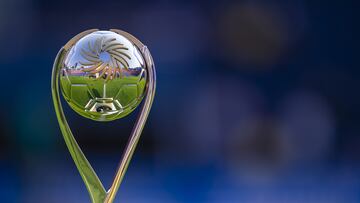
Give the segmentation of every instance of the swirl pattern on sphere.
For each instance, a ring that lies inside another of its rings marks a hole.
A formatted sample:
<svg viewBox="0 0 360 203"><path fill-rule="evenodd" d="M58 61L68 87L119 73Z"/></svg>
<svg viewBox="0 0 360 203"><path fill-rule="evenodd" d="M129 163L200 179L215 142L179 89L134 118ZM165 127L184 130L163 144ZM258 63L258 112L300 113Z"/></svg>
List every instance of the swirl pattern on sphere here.
<svg viewBox="0 0 360 203"><path fill-rule="evenodd" d="M88 41L87 49L82 48L80 54L87 61L79 63L83 66L82 71L88 73L96 78L96 79L103 78L107 80L117 78L121 78L123 75L122 68L129 69L129 64L126 60L132 58L125 52L129 49L122 44L117 41L116 38L106 37L102 37L97 39L96 39L92 46L90 41Z"/></svg>

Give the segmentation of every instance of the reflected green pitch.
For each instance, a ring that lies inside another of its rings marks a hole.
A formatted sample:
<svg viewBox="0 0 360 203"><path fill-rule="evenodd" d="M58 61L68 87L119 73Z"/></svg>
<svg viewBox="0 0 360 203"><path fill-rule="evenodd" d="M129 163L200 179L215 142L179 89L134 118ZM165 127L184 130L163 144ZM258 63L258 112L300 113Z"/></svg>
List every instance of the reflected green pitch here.
<svg viewBox="0 0 360 203"><path fill-rule="evenodd" d="M123 179L140 137L150 111L155 94L156 84L156 76L154 63L149 51L146 46L133 36L121 30L114 29L103 31L95 29L85 31L77 35L62 47L55 59L52 75L51 89L55 111L63 137L71 155L88 190L92 203L113 203L117 192ZM142 102L142 106L117 170L113 181L107 191L79 146L71 130L62 107L60 96L61 92L66 101L73 110L82 116L97 121L110 121L121 118L129 114Z"/></svg>
<svg viewBox="0 0 360 203"><path fill-rule="evenodd" d="M85 77L62 76L60 79L61 88L64 97L71 107L82 116L95 120L104 121L109 121L124 117L133 111L140 102L143 97L146 83L144 79L137 77L130 77L106 82L99 80L97 81L91 78Z"/></svg>
<svg viewBox="0 0 360 203"><path fill-rule="evenodd" d="M126 38L116 33L109 31L96 31L78 40L64 57L64 65L61 70L60 81L61 89L64 97L69 104L76 112L85 117L98 121L111 121L126 116L138 106L144 96L145 88L147 77L144 61L139 49Z"/></svg>

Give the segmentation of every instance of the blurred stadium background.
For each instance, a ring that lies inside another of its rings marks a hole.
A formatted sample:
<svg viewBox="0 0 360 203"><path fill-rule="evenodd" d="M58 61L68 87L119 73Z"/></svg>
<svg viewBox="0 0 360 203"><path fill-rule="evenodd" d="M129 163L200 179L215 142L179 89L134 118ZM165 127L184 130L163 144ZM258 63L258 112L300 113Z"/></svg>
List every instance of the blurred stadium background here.
<svg viewBox="0 0 360 203"><path fill-rule="evenodd" d="M3 110L0 116L0 203L72 203L89 202L88 194L64 144L54 113L50 90L50 78L53 61L60 47L76 34L90 28L108 29L117 28L130 32L148 45L155 59L158 77L158 87L153 109L134 158L117 197L117 202L138 203L238 203L360 203L360 128L359 61L355 59L355 34L358 8L353 1L292 0L204 1L177 0L173 1L146 1L142 0L120 1L94 1L0 0L0 39L1 95L0 104ZM74 134L106 186L110 184L136 115L110 123L98 123L82 118L65 106Z"/></svg>

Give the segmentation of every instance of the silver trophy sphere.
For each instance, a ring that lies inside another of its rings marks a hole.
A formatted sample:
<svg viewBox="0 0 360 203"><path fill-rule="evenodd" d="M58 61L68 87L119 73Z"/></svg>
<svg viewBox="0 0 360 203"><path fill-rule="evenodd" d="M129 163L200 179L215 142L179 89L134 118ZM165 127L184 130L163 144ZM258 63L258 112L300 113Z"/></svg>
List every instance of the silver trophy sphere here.
<svg viewBox="0 0 360 203"><path fill-rule="evenodd" d="M87 188L93 203L112 203L116 195L135 150L150 111L155 94L156 84L156 76L154 63L150 53L146 46L129 33L116 29L112 29L108 31L100 31L96 29L92 29L83 32L75 36L61 48L54 61L51 86L53 101L60 128L69 151ZM121 118L129 114L142 102L138 117L135 123L112 183L108 189L105 188L82 151L71 131L61 104L60 91L67 102L73 110L82 116L97 121L110 121Z"/></svg>
<svg viewBox="0 0 360 203"><path fill-rule="evenodd" d="M147 72L144 57L141 52L135 44L125 37L117 33L110 31L96 31L82 37L70 47L69 51L64 58L64 65L61 70L60 81L61 89L64 97L72 109L84 117L99 121L109 121L124 117L133 111L139 104L143 98L147 81Z"/></svg>

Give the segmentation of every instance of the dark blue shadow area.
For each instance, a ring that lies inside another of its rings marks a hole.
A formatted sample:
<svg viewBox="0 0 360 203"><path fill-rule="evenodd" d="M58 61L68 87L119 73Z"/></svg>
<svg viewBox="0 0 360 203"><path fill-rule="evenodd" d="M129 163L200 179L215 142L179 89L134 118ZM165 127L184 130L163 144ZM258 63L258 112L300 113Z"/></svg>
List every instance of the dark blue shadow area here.
<svg viewBox="0 0 360 203"><path fill-rule="evenodd" d="M1 75L0 154L0 202L9 203L77 203L90 201L85 187L67 150L58 126L51 98L50 83L53 61L61 46L79 32L93 28L105 29L118 28L131 33L149 47L156 64L158 87L152 111L132 163L118 194L117 202L213 203L228 202L256 203L261 202L351 203L360 202L360 139L359 135L360 93L359 62L355 54L357 7L350 1L273 0L269 1L132 1L89 1L1 0L0 5L0 61ZM110 123L99 123L80 117L63 102L65 111L76 138L106 186L109 187L139 109L130 116Z"/></svg>

